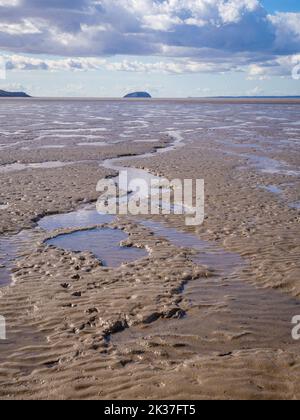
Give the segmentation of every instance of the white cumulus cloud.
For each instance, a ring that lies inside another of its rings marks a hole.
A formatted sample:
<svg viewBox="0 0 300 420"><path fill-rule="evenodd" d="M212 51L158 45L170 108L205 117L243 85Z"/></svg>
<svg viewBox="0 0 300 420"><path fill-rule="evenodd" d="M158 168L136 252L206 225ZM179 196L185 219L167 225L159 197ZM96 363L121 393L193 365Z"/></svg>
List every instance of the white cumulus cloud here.
<svg viewBox="0 0 300 420"><path fill-rule="evenodd" d="M8 0L0 0L0 49L13 52L16 56L10 59L8 66L15 68L43 68L52 70L61 67L73 69L84 69L104 64L100 62L95 64L90 57L101 60L113 55L156 56L158 62L150 64L126 61L105 64L114 69L126 71L165 71L170 73L212 71L237 69L249 67L249 77L267 77L264 73L266 68L269 75L271 66L277 70L284 58L288 60L300 53L300 13L284 13L268 14L259 0ZM74 58L72 59L35 61L26 56L16 59L23 54L40 54Z"/></svg>

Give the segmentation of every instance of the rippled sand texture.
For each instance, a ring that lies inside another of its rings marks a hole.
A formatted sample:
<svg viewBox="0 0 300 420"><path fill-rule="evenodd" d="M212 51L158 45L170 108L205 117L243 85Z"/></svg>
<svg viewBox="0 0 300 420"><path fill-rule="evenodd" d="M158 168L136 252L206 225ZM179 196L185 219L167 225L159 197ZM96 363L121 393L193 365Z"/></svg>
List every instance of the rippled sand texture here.
<svg viewBox="0 0 300 420"><path fill-rule="evenodd" d="M12 272L12 285L0 289L0 314L6 318L8 341L0 341L0 399L18 399L190 398L203 399L298 399L300 395L300 342L291 339L292 317L300 314L299 258L300 252L299 218L300 128L300 104L237 104L192 102L36 101L6 101L0 104L0 209L1 255L6 242L15 243L13 235L25 229ZM123 156L125 165L149 169L154 174L174 178L204 178L206 183L206 217L204 225L198 228L185 228L183 217L159 216L147 219L123 217L110 223L110 227L124 230L129 236L123 245L145 248L147 256L115 268L106 267L90 252L77 253L47 246L44 241L57 235L80 231L64 224L52 231L33 227L46 215L74 211L97 199L96 184L101 177L115 175L114 169L100 166L106 159ZM178 136L183 137L184 147L147 157L126 160L126 156L147 154L168 146Z"/></svg>

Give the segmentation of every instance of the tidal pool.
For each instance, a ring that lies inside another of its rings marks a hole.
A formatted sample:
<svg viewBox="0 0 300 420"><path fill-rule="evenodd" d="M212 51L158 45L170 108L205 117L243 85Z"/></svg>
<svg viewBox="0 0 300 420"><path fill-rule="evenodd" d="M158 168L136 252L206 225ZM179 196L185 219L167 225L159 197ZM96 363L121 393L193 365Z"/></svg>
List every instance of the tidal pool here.
<svg viewBox="0 0 300 420"><path fill-rule="evenodd" d="M104 266L111 267L118 267L125 263L133 262L148 255L144 249L140 249L133 247L120 246L120 243L128 238L128 235L121 230L109 228L97 228L89 230L78 231L68 234L60 235L46 242L47 245L52 245L60 249L77 252L84 252L89 251L102 262Z"/></svg>

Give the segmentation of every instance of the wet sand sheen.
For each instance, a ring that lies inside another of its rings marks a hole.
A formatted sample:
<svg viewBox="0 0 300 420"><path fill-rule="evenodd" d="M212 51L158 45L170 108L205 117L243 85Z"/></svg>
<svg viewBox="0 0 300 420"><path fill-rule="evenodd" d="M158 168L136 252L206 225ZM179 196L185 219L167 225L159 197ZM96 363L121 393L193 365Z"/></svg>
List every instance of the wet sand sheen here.
<svg viewBox="0 0 300 420"><path fill-rule="evenodd" d="M57 200L48 189L46 206L30 217L40 219L33 252L24 244L25 254L17 260L14 273L15 287L3 290L6 298L1 300L1 311L10 321L10 338L0 355L3 370L0 374L0 398L8 395L26 398L116 398L297 398L300 394L299 384L300 364L298 345L291 337L291 319L299 310L299 300L282 292L287 291L297 294L297 285L294 280L298 262L296 226L297 212L272 196L276 189L265 191L260 186L280 186L289 182L289 173L263 173L255 164L242 172L235 167L247 166L242 157L229 155L221 158L216 151L205 150L213 141L208 131L196 132L200 125L218 125L216 115L222 115L221 126L237 126L237 119L269 115L271 111L256 107L239 105L227 121L226 107L218 110L206 108L172 107L157 110L149 104L139 112L139 105L119 111L115 103L116 113L109 113L118 121L117 115L127 114L130 121L149 120L148 129L141 123L141 130L152 130L151 118L166 122L161 132L177 125L179 118L185 129L195 128L183 134L186 146L179 150L172 147L167 154L145 154L140 150L127 164L148 169L146 177L159 173L168 176L205 176L208 181L207 205L210 213L204 228L188 234L181 221L173 218L146 220L104 220L89 209L63 214L79 206L75 202L65 207L56 208ZM41 245L51 234L68 233L69 228L81 229L108 222L119 232L126 230L129 244L151 249L151 255L118 268L101 267L96 259L86 252L79 253ZM296 157L273 151L269 158L279 162L288 162L283 171L290 171L297 163ZM86 196L87 186L94 182L90 172L81 167L73 172L81 182L87 179L80 203ZM52 187L56 188L73 168L61 168L62 180L44 168L37 177L43 181L43 172L47 171L47 181L53 177ZM225 136L243 135L237 127L213 131L217 140ZM7 195L0 198L14 210L10 223L19 218L14 198ZM272 124L279 124L284 112L293 114L295 107L288 110L273 110ZM293 191L296 184L283 191L290 203L299 201ZM114 173L117 166L124 167L127 161L124 157L107 164ZM17 172L8 175L20 183L29 177L26 170L19 178ZM68 196L74 195L76 179L73 175L69 184ZM277 288L277 291L258 288L254 284ZM62 214L40 218L49 212ZM130 145L125 153L136 153ZM90 109L96 115L94 102ZM133 173L146 173L132 168ZM154 131L149 138L158 137ZM38 194L37 207L42 196ZM256 128L263 133L266 128ZM34 170L29 176L36 177Z"/></svg>
<svg viewBox="0 0 300 420"><path fill-rule="evenodd" d="M15 265L17 260L26 246L31 243L31 237L29 232L23 231L16 235L10 236L0 237L0 288L9 285L11 282L11 271Z"/></svg>

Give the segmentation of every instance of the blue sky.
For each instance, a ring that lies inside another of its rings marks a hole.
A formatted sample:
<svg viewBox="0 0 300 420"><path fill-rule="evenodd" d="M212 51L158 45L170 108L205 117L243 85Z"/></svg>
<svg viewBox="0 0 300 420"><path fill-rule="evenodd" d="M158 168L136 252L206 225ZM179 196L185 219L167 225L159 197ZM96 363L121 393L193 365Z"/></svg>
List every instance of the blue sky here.
<svg viewBox="0 0 300 420"><path fill-rule="evenodd" d="M299 0L265 0L263 1L262 2L263 6L270 12L274 12L278 11L285 12L295 12L300 11L300 4Z"/></svg>
<svg viewBox="0 0 300 420"><path fill-rule="evenodd" d="M24 90L35 96L85 96L118 97L135 90L146 90L156 97L217 96L222 95L300 95L300 31L300 0L67 0L0 0L0 89ZM1 71L5 65L6 79Z"/></svg>

